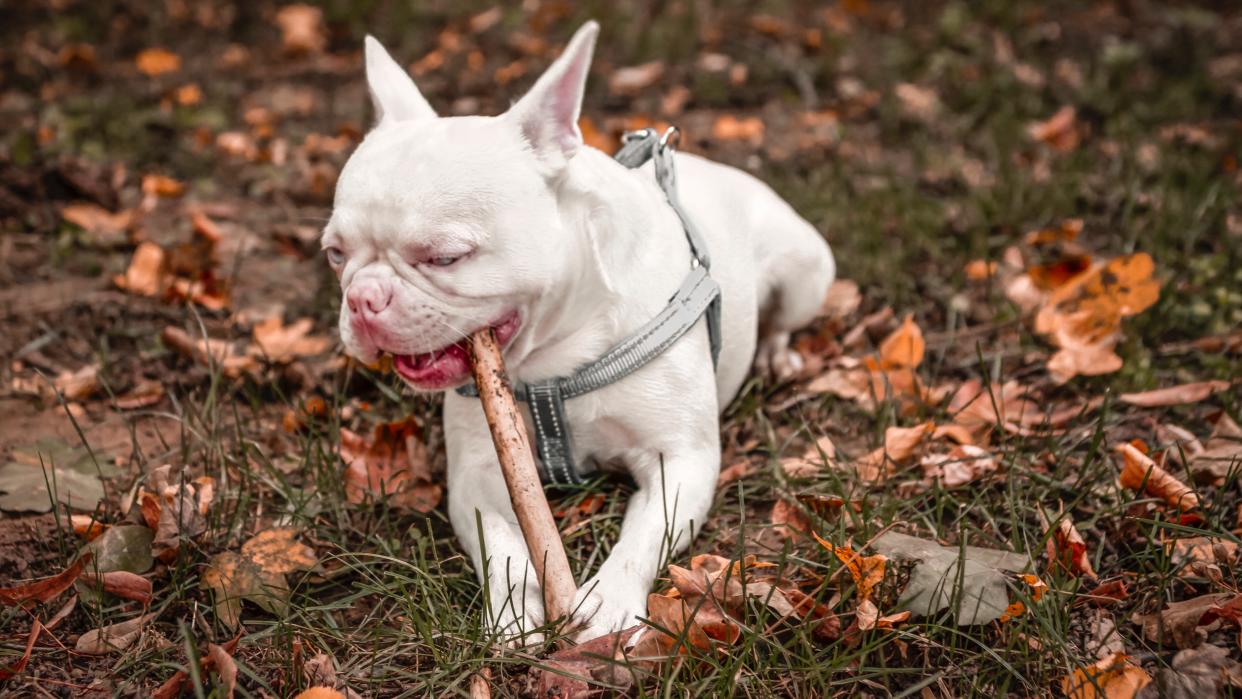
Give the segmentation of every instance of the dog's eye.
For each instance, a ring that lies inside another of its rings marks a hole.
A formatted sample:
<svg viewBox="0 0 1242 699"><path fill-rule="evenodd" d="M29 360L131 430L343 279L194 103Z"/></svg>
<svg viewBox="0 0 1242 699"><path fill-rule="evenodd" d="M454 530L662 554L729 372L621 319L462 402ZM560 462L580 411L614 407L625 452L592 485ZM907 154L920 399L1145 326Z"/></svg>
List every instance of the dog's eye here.
<svg viewBox="0 0 1242 699"><path fill-rule="evenodd" d="M333 246L324 249L328 261L331 266L337 267L344 263L346 257L344 251L337 247Z"/></svg>
<svg viewBox="0 0 1242 699"><path fill-rule="evenodd" d="M464 255L441 255L439 256L435 256L428 259L429 264L436 267L446 267L450 266L462 258Z"/></svg>

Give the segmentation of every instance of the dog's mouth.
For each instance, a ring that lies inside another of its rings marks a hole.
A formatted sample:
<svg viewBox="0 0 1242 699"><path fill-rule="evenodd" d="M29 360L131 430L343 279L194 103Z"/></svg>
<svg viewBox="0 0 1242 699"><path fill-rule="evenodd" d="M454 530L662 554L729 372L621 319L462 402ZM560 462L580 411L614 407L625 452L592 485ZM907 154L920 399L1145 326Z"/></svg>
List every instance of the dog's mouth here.
<svg viewBox="0 0 1242 699"><path fill-rule="evenodd" d="M444 390L462 384L471 377L470 339L466 338L457 342L426 353L416 354L393 354L393 368L404 380L416 388L424 390ZM511 311L490 326L496 337L497 342L503 349L518 331L520 324L520 317L516 311Z"/></svg>

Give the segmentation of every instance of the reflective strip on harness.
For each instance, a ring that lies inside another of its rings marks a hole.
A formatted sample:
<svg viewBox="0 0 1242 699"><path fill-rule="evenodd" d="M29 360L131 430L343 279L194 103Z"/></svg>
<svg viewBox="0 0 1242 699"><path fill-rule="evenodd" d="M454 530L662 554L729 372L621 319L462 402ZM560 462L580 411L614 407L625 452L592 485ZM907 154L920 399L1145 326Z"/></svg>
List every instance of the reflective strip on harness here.
<svg viewBox="0 0 1242 699"><path fill-rule="evenodd" d="M659 314L598 359L568 375L536 383L515 386L515 398L527 403L531 413L541 476L546 484L578 484L584 481L575 457L564 402L621 380L659 356L696 325L700 317L706 315L712 363L716 366L722 343L720 320L721 292L719 285L709 275L709 259L705 243L682 208L676 194L671 138L676 132L672 128L660 138L652 128L626 134L622 147L614 157L617 161L633 170L654 157L657 180L668 202L680 219L694 258L691 270L679 288ZM478 396L476 387L469 385L456 389L463 396Z"/></svg>

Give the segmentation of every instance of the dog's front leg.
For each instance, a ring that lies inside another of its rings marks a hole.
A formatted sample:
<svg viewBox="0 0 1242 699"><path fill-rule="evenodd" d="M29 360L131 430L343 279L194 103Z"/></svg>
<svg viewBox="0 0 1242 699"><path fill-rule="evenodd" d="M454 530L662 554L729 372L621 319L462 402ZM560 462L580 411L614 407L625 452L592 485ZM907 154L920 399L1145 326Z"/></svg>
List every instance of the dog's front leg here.
<svg viewBox="0 0 1242 699"><path fill-rule="evenodd" d="M636 617L647 615L646 600L653 581L665 559L683 551L689 544L697 528L702 526L712 502L720 464L718 444L709 449L666 455L655 454L645 455L631 469L639 488L629 503L618 541L596 575L579 590L574 606L576 619L585 625L576 638L585 641L638 623Z"/></svg>
<svg viewBox="0 0 1242 699"><path fill-rule="evenodd" d="M449 515L456 534L469 555L487 592L487 619L493 630L507 641L538 642L541 638L529 635L531 630L544 624L544 615L541 588L515 515L491 439L477 401L471 405L453 395L445 403L445 434L449 453L448 484Z"/></svg>

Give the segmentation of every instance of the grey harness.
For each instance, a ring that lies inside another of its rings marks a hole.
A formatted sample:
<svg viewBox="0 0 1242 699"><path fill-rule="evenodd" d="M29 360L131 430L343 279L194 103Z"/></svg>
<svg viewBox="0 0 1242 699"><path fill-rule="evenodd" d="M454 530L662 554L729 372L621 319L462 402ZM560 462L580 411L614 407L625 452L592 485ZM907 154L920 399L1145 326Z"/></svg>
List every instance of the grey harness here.
<svg viewBox="0 0 1242 699"><path fill-rule="evenodd" d="M611 384L631 374L660 355L697 324L700 317L706 315L713 366L717 363L721 345L721 294L719 286L709 275L710 259L705 242L682 207L677 194L674 164L674 143L679 131L671 126L661 137L651 128L625 133L620 150L614 156L619 163L633 170L654 159L656 179L670 205L679 218L692 253L691 269L679 288L659 314L596 360L580 368L568 376L515 386L515 398L527 403L532 416L541 477L545 484L563 485L583 483L583 473L575 459L564 405L565 401ZM463 396L478 396L477 387L466 385L457 390Z"/></svg>

